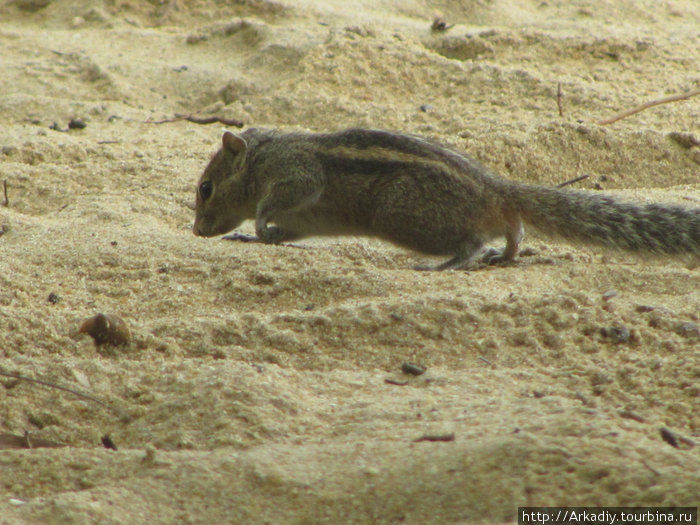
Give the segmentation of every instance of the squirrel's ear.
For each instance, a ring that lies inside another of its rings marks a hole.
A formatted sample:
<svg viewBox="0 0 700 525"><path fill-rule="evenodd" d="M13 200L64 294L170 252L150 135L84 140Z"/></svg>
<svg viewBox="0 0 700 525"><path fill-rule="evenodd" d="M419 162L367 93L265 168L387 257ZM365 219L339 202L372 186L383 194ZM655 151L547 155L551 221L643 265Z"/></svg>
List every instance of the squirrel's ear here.
<svg viewBox="0 0 700 525"><path fill-rule="evenodd" d="M243 152L247 149L247 145L244 139L228 131L226 131L223 136L222 140L223 148L231 151L237 154Z"/></svg>

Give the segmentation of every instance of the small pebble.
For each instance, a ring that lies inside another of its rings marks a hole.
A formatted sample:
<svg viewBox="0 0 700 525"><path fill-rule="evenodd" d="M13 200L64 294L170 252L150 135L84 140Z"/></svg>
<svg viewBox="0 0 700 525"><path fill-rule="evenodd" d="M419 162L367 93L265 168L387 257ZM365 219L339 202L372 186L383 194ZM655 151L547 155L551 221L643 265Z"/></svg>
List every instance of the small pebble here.
<svg viewBox="0 0 700 525"><path fill-rule="evenodd" d="M664 441L675 448L679 448L678 440L675 434L663 426L660 430L661 437Z"/></svg>
<svg viewBox="0 0 700 525"><path fill-rule="evenodd" d="M79 119L71 119L69 123L68 124L68 128L71 129L82 129L86 128L87 124L83 120Z"/></svg>
<svg viewBox="0 0 700 525"><path fill-rule="evenodd" d="M685 338L696 338L700 337L700 326L696 323L688 321L689 322L683 322L677 325L675 330L677 334Z"/></svg>
<svg viewBox="0 0 700 525"><path fill-rule="evenodd" d="M109 435L105 434L101 439L101 442L103 446L107 449L113 450L117 450L116 446Z"/></svg>
<svg viewBox="0 0 700 525"><path fill-rule="evenodd" d="M636 312L641 313L650 312L656 309L655 308L654 306L646 305L637 305L635 309Z"/></svg>
<svg viewBox="0 0 700 525"><path fill-rule="evenodd" d="M614 297L616 297L618 294L617 290L613 289L611 289L602 294L602 298L604 301L608 301Z"/></svg>
<svg viewBox="0 0 700 525"><path fill-rule="evenodd" d="M624 325L619 326L614 326L601 329L601 333L605 338L610 340L614 342L621 343L629 341L631 335L629 329Z"/></svg>
<svg viewBox="0 0 700 525"><path fill-rule="evenodd" d="M115 315L99 313L93 317L84 321L79 330L79 333L88 333L94 340L96 345L108 344L116 346L128 343L131 337L126 323L120 318Z"/></svg>
<svg viewBox="0 0 700 525"><path fill-rule="evenodd" d="M420 376L426 372L426 368L410 363L406 362L402 364L401 369L403 373L416 376Z"/></svg>

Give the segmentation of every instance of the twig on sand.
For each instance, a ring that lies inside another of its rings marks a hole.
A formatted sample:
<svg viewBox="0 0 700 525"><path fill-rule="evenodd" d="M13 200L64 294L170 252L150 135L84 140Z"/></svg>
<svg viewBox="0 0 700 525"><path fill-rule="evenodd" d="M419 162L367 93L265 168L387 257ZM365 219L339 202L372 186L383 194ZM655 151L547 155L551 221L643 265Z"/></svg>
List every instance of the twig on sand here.
<svg viewBox="0 0 700 525"><path fill-rule="evenodd" d="M7 207L8 205L9 207L9 202L7 184L7 180L3 180L3 189L4 197L3 206Z"/></svg>
<svg viewBox="0 0 700 525"><path fill-rule="evenodd" d="M687 99L693 96L700 94L700 88L684 93L654 100L647 102L629 110L620 113L610 118L598 122L599 125L607 125L637 113L654 106Z"/></svg>
<svg viewBox="0 0 700 525"><path fill-rule="evenodd" d="M561 117L563 117L562 96L562 92L561 83L558 83L557 88L557 105L560 118Z"/></svg>
<svg viewBox="0 0 700 525"><path fill-rule="evenodd" d="M477 356L477 358L490 366L494 366L492 362L484 357L482 356Z"/></svg>
<svg viewBox="0 0 700 525"><path fill-rule="evenodd" d="M50 382L24 376L17 374L9 373L0 371L0 376L3 376L39 384L71 393L76 396L96 403L110 410L114 410L115 408L94 397L69 388L58 385Z"/></svg>
<svg viewBox="0 0 700 525"><path fill-rule="evenodd" d="M413 440L414 443L427 441L434 442L449 442L455 440L455 433L450 433L448 434L440 434L434 435L430 434L426 434L418 438Z"/></svg>
<svg viewBox="0 0 700 525"><path fill-rule="evenodd" d="M580 180L584 180L590 176L591 175L585 174L569 180L556 185L556 188L560 188L582 181Z"/></svg>
<svg viewBox="0 0 700 525"><path fill-rule="evenodd" d="M207 117L199 117L192 115L175 114L174 118L155 121L149 120L144 122L150 124L159 124L176 122L181 121L187 121L198 124L206 125L216 123L220 123L224 125L241 128L245 125L242 121L235 119L229 119L222 117L215 116Z"/></svg>

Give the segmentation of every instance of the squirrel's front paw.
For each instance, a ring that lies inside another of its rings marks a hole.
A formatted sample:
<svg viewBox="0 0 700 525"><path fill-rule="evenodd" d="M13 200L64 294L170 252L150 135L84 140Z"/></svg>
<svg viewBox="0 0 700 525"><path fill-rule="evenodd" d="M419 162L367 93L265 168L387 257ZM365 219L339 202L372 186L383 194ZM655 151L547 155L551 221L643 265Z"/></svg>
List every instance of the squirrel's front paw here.
<svg viewBox="0 0 700 525"><path fill-rule="evenodd" d="M259 239L255 236L247 234L240 233L234 232L235 233L228 234L222 237L222 239L226 240L244 242L259 242Z"/></svg>
<svg viewBox="0 0 700 525"><path fill-rule="evenodd" d="M270 226L257 232L258 237L264 242L270 244L278 244L283 240L284 236L284 231L278 227L274 226Z"/></svg>

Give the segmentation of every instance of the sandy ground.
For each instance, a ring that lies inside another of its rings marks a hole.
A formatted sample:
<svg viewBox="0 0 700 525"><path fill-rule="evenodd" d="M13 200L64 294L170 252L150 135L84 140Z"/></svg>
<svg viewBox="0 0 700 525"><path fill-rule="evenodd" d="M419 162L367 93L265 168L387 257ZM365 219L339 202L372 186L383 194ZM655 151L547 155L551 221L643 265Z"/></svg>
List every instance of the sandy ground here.
<svg viewBox="0 0 700 525"><path fill-rule="evenodd" d="M107 1L13 0L0 2L0 179L6 181L8 202L0 210L0 370L48 380L97 397L111 410L68 393L6 378L0 379L0 432L64 442L67 448L0 451L0 523L461 523L514 521L518 505L698 505L700 499L700 431L700 269L683 260L652 260L563 244L528 233L525 254L512 266L439 273L413 272L426 258L372 239L312 239L293 247L234 243L192 236L194 183L221 140L222 124L146 123L183 114L239 119L248 125L327 131L358 125L423 134L460 148L509 178L550 185L588 173L578 188L602 188L627 199L700 205L700 97L655 107L606 127L595 123L647 100L696 89L700 82L700 4L694 0L531 0L431 2L416 0L324 1ZM122 348L97 347L77 328L98 311L119 315L128 323L134 340ZM404 361L427 367L425 375L409 378L399 370ZM437 34L429 30L438 9L452 28ZM422 435L452 434L452 442L413 442ZM661 439L662 426L680 437L679 449ZM101 448L102 435L109 434L119 450ZM67 130L71 118L84 121L86 128ZM559 84L563 116L556 108Z"/></svg>

